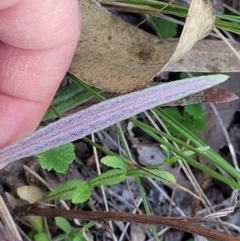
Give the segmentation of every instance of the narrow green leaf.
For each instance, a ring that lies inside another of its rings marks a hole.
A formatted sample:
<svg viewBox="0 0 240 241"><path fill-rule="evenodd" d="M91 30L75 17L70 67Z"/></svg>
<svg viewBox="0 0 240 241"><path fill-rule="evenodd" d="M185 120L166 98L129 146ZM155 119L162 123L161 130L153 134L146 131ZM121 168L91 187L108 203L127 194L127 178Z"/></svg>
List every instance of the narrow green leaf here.
<svg viewBox="0 0 240 241"><path fill-rule="evenodd" d="M171 157L164 160L162 163L153 165L152 166L148 166L147 168L152 169L157 168L163 166L169 165L179 160L180 158L181 160L181 157L177 155L175 155ZM182 153L187 156L189 156L195 154L193 151L183 151Z"/></svg>
<svg viewBox="0 0 240 241"><path fill-rule="evenodd" d="M167 158L161 163L154 165L154 167L157 167L164 166L172 164L172 163L177 161L179 158L178 156L177 158L175 157L176 158L170 157L172 158Z"/></svg>
<svg viewBox="0 0 240 241"><path fill-rule="evenodd" d="M73 240L74 241L86 241L83 236L83 232L90 229L92 227L97 223L95 221L91 221L89 222L82 228L78 231Z"/></svg>
<svg viewBox="0 0 240 241"><path fill-rule="evenodd" d="M49 171L53 169L58 172L63 173L67 170L68 166L68 165L72 163L75 157L74 149L74 145L72 143L68 143L68 144L63 145L52 149L48 151L37 154L37 156L39 160L39 162L42 168L47 170Z"/></svg>
<svg viewBox="0 0 240 241"><path fill-rule="evenodd" d="M210 146L201 146L203 147L199 147L195 148L202 152L207 152L205 151L210 150Z"/></svg>
<svg viewBox="0 0 240 241"><path fill-rule="evenodd" d="M191 74L190 72L191 76L197 77L201 76L208 75L207 73L195 72L191 72ZM189 77L189 72L181 72L180 75L180 79L184 79Z"/></svg>
<svg viewBox="0 0 240 241"><path fill-rule="evenodd" d="M66 233L69 233L71 230L72 229L70 224L67 219L66 219L62 217L55 217L55 222L58 227L63 231Z"/></svg>
<svg viewBox="0 0 240 241"><path fill-rule="evenodd" d="M86 239L84 238L82 233L80 232L78 233L77 234L72 241L86 241Z"/></svg>
<svg viewBox="0 0 240 241"><path fill-rule="evenodd" d="M79 204L77 203L82 203L89 199L89 198L91 195L91 190L90 186L86 183L83 183L83 184L79 186L75 189L74 194L72 198L72 203Z"/></svg>
<svg viewBox="0 0 240 241"><path fill-rule="evenodd" d="M65 86L59 89L57 93L52 102L52 104L59 114L62 114L89 100L94 97L93 95L84 89L84 88L77 84L73 83L73 84ZM52 108L49 108L46 113L43 119L44 120L52 119L58 117ZM101 93L103 91L92 87L97 93Z"/></svg>
<svg viewBox="0 0 240 241"><path fill-rule="evenodd" d="M44 231L44 226L43 217L39 216L34 216L30 215L25 217L27 222L31 225L32 229L36 231L38 233L40 233Z"/></svg>
<svg viewBox="0 0 240 241"><path fill-rule="evenodd" d="M165 152L167 156L167 160L170 156L170 150L164 145L160 145L160 146Z"/></svg>
<svg viewBox="0 0 240 241"><path fill-rule="evenodd" d="M155 179L157 180L164 181L168 181L172 183L176 183L176 179L175 178L172 174L167 171L155 169L149 169L149 172L139 169L130 169L132 170L127 170L126 176L142 177Z"/></svg>
<svg viewBox="0 0 240 241"><path fill-rule="evenodd" d="M226 172L230 174L230 173L238 179L240 178L239 172L234 169L231 165L210 149L204 153L176 138L163 132L141 122L140 122L133 118L131 118L131 121L160 143L166 145L173 152L180 156L193 166L199 169L213 177L218 179L234 187L239 189L240 185L234 180L226 177L201 164L193 159L187 156L182 152L174 147L169 143L161 137L165 137L168 139L193 151L204 158L205 158L220 167ZM204 146L204 143L202 142L195 136L189 131L185 128L179 123L176 126L177 129L179 125L184 130L185 134L187 133L186 137L199 146ZM162 112L161 117L165 120L164 112ZM220 158L224 162L218 162ZM174 123L175 120L171 119L171 122ZM158 112L157 109L153 111ZM170 119L168 115L168 122ZM159 114L160 112L162 110L159 110Z"/></svg>
<svg viewBox="0 0 240 241"><path fill-rule="evenodd" d="M78 179L74 179L66 182L56 188L52 191L45 197L44 196L44 200L50 200L54 199L61 200L71 200L74 194L75 190L78 186L82 185L86 182L82 182L84 181Z"/></svg>
<svg viewBox="0 0 240 241"><path fill-rule="evenodd" d="M110 170L104 173L88 182L88 183L91 187L95 186L106 185L111 185L120 183L125 180L125 176L126 172L122 170L116 169L112 169L114 170Z"/></svg>
<svg viewBox="0 0 240 241"><path fill-rule="evenodd" d="M116 168L124 170L126 170L126 167L124 162L119 158L115 156L105 156L107 157L103 157L101 160L101 164L102 163L107 166L109 167Z"/></svg>

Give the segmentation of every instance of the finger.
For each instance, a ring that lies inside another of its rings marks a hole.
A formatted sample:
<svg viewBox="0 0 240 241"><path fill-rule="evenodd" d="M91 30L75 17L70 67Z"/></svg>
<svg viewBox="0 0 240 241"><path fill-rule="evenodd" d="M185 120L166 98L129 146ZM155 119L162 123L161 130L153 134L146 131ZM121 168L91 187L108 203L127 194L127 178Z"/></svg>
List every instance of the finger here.
<svg viewBox="0 0 240 241"><path fill-rule="evenodd" d="M12 6L16 4L22 0L0 0L0 8L1 10Z"/></svg>
<svg viewBox="0 0 240 241"><path fill-rule="evenodd" d="M5 44L0 44L0 63L5 63L0 66L1 79L0 86L0 131L1 135L0 140L0 146L5 146L29 134L36 129L51 101L53 96L55 93L69 66L76 44L71 42L60 47L54 48L50 50L44 50L38 51L18 49Z"/></svg>
<svg viewBox="0 0 240 241"><path fill-rule="evenodd" d="M80 30L80 16L76 0L59 0L53 1L47 9L46 1L41 1L46 8L44 15L38 15L34 18L25 14L29 9L34 8L34 3L39 1L23 1L25 4L18 4L12 9L10 8L0 11L0 37L3 41L0 45L0 124L0 147L7 145L31 133L37 126L41 120L69 66L78 41ZM17 20L13 17L12 13L17 13L17 8L22 14L17 15L20 17L19 24L15 31L12 30L13 38L10 37L8 28L5 26L9 26L9 20L14 25ZM55 43L48 35L53 36L58 38ZM39 36L35 39L33 32ZM61 22L62 28L56 23ZM4 13L10 10L10 15ZM30 44L28 50L27 45L28 40ZM31 32L30 29L35 28Z"/></svg>
<svg viewBox="0 0 240 241"><path fill-rule="evenodd" d="M79 30L79 25L75 22L79 20L79 9L77 0L34 0L28 1L22 0L17 5L0 12L0 37L2 41L18 48L33 49L47 49L55 47L71 41L78 36Z"/></svg>

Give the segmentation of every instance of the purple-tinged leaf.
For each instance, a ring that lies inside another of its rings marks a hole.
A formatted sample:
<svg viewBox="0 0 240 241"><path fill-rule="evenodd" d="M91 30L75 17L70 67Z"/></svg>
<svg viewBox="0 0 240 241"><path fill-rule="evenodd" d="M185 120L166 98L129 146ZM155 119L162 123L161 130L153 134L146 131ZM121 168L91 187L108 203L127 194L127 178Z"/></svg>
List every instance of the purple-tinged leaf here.
<svg viewBox="0 0 240 241"><path fill-rule="evenodd" d="M196 77L172 82L156 86L124 95L102 102L91 107L59 120L37 131L30 136L10 146L5 148L0 151L0 164L7 163L26 157L36 154L81 138L87 135L98 131L153 107L171 102L206 89L218 84L228 79L228 76L224 75L211 75L209 76Z"/></svg>
<svg viewBox="0 0 240 241"><path fill-rule="evenodd" d="M237 96L232 92L219 87L213 87L208 89L188 96L172 102L167 103L160 106L177 106L182 105L182 106L186 105L202 103L216 103L214 104L229 102L238 99L238 96Z"/></svg>
<svg viewBox="0 0 240 241"><path fill-rule="evenodd" d="M220 88L214 87L210 89L209 89L204 92L205 96L205 101L211 103L216 103L214 104L228 102L238 99L238 95L237 97L234 93L223 88Z"/></svg>
<svg viewBox="0 0 240 241"><path fill-rule="evenodd" d="M7 237L1 234L0 235L0 240L3 241L21 241L19 239L15 238Z"/></svg>

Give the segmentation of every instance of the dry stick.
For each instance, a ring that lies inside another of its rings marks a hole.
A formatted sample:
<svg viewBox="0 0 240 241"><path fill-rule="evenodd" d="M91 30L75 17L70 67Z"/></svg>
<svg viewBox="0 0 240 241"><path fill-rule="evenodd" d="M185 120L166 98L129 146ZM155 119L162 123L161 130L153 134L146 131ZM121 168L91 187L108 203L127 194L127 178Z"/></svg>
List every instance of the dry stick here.
<svg viewBox="0 0 240 241"><path fill-rule="evenodd" d="M213 111L219 123L222 130L228 146L232 159L234 166L237 171L240 171L239 164L238 166L238 161L236 155L233 144L231 140L227 130L226 131L226 127L225 127L222 119L217 109L214 104L210 103L209 104Z"/></svg>
<svg viewBox="0 0 240 241"><path fill-rule="evenodd" d="M3 223L9 237L14 237L18 239L18 240L22 240L22 239L19 233L15 223L10 212L9 213L9 208L11 208L12 207L8 207L7 204L8 202L7 197L5 193L1 184L0 185L0 221L1 219ZM0 239L1 241L1 236Z"/></svg>
<svg viewBox="0 0 240 241"><path fill-rule="evenodd" d="M235 55L240 61L240 54L238 52L228 40L216 27L214 27L214 31L226 44Z"/></svg>
<svg viewBox="0 0 240 241"><path fill-rule="evenodd" d="M160 9L152 14L142 21L135 26L138 27L144 23L149 20L153 17L157 15L159 13L160 13L166 8L174 2L176 0L172 0Z"/></svg>
<svg viewBox="0 0 240 241"><path fill-rule="evenodd" d="M197 218L177 217L169 217L153 216L145 215L131 214L122 212L106 212L98 211L94 212L90 211L68 210L57 209L45 208L40 208L33 206L25 206L19 207L15 209L15 214L18 216L37 215L51 217L55 217L59 216L67 218L76 218L84 220L92 220L101 222L114 221L129 222L140 223L150 225L166 226L169 227L187 232L196 234L207 238L211 238L220 241L240 241L240 239L221 232L204 227L199 224L202 220Z"/></svg>
<svg viewBox="0 0 240 241"><path fill-rule="evenodd" d="M102 175L101 174L100 164L97 151L96 147L93 146L93 151L95 159L95 161L97 169L98 175ZM106 211L109 212L109 209L107 200L105 190L103 185L99 186L101 187L102 195L103 198ZM110 228L110 234L111 234L114 241L117 241L114 231L112 222L110 220L108 224ZM94 134L91 134L92 141L95 142L95 138Z"/></svg>

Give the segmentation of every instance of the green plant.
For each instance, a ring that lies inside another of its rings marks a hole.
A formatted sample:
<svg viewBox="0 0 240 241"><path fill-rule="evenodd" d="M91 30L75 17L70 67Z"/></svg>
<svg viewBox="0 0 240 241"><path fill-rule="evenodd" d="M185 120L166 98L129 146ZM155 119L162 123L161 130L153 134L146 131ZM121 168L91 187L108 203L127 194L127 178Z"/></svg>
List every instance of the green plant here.
<svg viewBox="0 0 240 241"><path fill-rule="evenodd" d="M209 88L226 80L229 77L225 75L209 75L211 76L196 77L172 82L158 86L151 87L143 90L134 92L97 104L79 112L59 120L39 130L32 135L10 146L5 148L0 151L0 164L11 162L31 155L35 155L41 152L46 151L78 139L107 127L157 105L165 104ZM69 76L77 81L77 78L69 74ZM96 93L96 97L99 97L99 93ZM92 88L91 93L95 92Z"/></svg>
<svg viewBox="0 0 240 241"><path fill-rule="evenodd" d="M177 34L177 29L178 25L177 24L167 20L155 17L152 17L151 19L155 25L156 27L156 29L161 37L164 38L172 38L176 36Z"/></svg>
<svg viewBox="0 0 240 241"><path fill-rule="evenodd" d="M62 172L63 173L68 169L68 165L72 163L75 157L74 149L74 145L72 143L68 143L59 147L54 148L48 151L37 154L37 155L39 162L39 163L43 169L45 169L49 171L53 169L58 172Z"/></svg>
<svg viewBox="0 0 240 241"><path fill-rule="evenodd" d="M75 231L72 227L68 220L62 217L55 217L55 222L59 229L60 229L65 233L62 235L60 235L55 238L54 239L53 241L57 240L58 241L86 241L86 236L85 238L84 232L88 230L95 225L95 222L93 221L88 222L84 227L80 229Z"/></svg>
<svg viewBox="0 0 240 241"><path fill-rule="evenodd" d="M84 202L88 200L91 194L91 189L98 186L105 185L112 185L120 183L124 181L127 176L151 178L165 182L170 182L168 183L174 184L176 181L173 175L166 171L150 168L152 169L145 169L135 168L127 169L125 163L120 158L116 156L107 156L102 159L101 162L108 167L113 168L94 178L88 181L74 180L68 181L61 185L56 188L47 195L43 200L50 200L54 199L63 200L70 200L74 203L78 204ZM127 161L129 165L132 162Z"/></svg>
<svg viewBox="0 0 240 241"><path fill-rule="evenodd" d="M164 112L179 122L194 134L197 135L200 131L204 129L205 125L205 114L201 104L192 104L194 105L190 105L184 106L182 111L180 110L176 107L167 107L163 109ZM165 124L173 135L178 136L181 134L178 130L167 123Z"/></svg>
<svg viewBox="0 0 240 241"><path fill-rule="evenodd" d="M173 176L170 174L157 169L160 166L169 164L181 158L183 158L191 164L212 176L236 188L239 188L239 184L234 180L239 180L239 173L234 170L231 166L226 165L225 161L218 157L215 165L221 168L228 173L231 173L232 178L225 177L222 175L194 161L190 156L194 154L202 155L206 159L212 162L213 161L212 154L215 158L217 155L209 147L202 143L187 129L175 120L176 126L172 122L172 117L168 116L166 112L163 111L165 118L162 118L160 109L156 107L155 111L165 122L171 128L177 130L178 133L187 138L187 142L182 142L171 136L160 132L158 137L153 133L158 131L150 129L150 133L148 127L144 124L140 122L136 122L133 118L129 119L136 125L143 129L147 133L156 139L160 143L166 146L168 152L171 152L172 156L167 158L162 164L145 168L136 166L129 160L109 151L86 138L84 140L109 155L102 159L102 163L113 169L106 172L97 177L85 182L81 180L72 180L63 184L55 189L45 197L45 200L58 199L70 200L74 203L78 203L85 202L90 197L92 188L101 185L111 185L116 184L125 180L126 176L129 176L153 178L163 181L167 181L174 184L175 180ZM182 150L178 152L169 144L161 140L159 136L163 136L182 145ZM201 118L204 116L202 111L200 113L195 113L197 108L187 109L186 112L194 118ZM95 95L94 90L85 84L81 85L86 87L86 89L100 99L104 98L98 93ZM191 145L194 141L200 144L195 147ZM151 230L155 235L155 229ZM155 240L157 240L156 235L155 236Z"/></svg>
<svg viewBox="0 0 240 241"><path fill-rule="evenodd" d="M204 113L200 105L184 106L182 112L172 107L161 109L156 107L154 111L158 116L164 120L166 125L174 136L171 135L143 123L133 118L129 118L132 122L156 140L164 149L167 153L167 157L164 162L154 166L142 167L133 163L129 154L127 158L122 157L85 138L85 141L96 147L107 155L100 161L105 165L111 169L88 181L78 180L73 180L66 182L53 190L43 200L50 200L54 199L65 200L70 200L75 204L81 203L87 201L91 194L92 188L104 185L112 185L117 184L125 180L129 176L135 177L141 194L144 201L144 193L143 189L139 183L139 178L150 178L176 185L174 176L168 172L157 169L165 165L168 165L182 158L195 167L235 188L240 188L239 181L240 177L238 172L209 147L204 144L195 136L204 126ZM63 124L64 129L59 128L58 124L54 124L36 134L33 139L25 139L21 144L28 145L33 140L36 144L35 148L23 153L17 152L15 156L11 156L11 150L14 150L15 146L2 152L3 157L2 161L11 161L17 158L28 155L38 153L39 162L42 167L48 170L54 170L58 172L65 172L69 165L74 159L74 149L72 144L59 145L67 142L72 141L98 130L96 127L82 134L78 127L77 123L82 121L81 116L74 115L75 118L68 118L67 121L57 122ZM102 91L88 86L69 74L69 75L75 83L60 89L44 118L45 120L56 118L60 118L63 113L90 99L95 96L101 100L105 100L101 95ZM85 240L83 233L96 223L91 221L82 230L74 231L68 220L62 217L56 217L55 220L57 226L64 232L63 236L56 237L56 240L63 240L70 241ZM225 15L218 15L216 25L220 28L239 33L238 18ZM164 100L157 101L142 107L136 105L136 112L128 109L127 116L120 118L124 111L120 113L117 110L118 118L113 120L104 119L107 123L106 127L121 120L146 109L172 100L168 95ZM176 25L164 20L159 19L154 17L153 20L162 36L165 37L173 37L176 33ZM199 163L192 158L193 153L199 155L212 163L227 174L226 176L210 169ZM129 1L124 4L131 3L146 9L150 7L156 11L166 3L146 1ZM42 219L33 225L35 240L49 240L41 225ZM183 17L186 16L186 8L171 6L167 7L164 11L165 13ZM191 92L190 89L197 85L194 81L190 88L188 93L183 93L181 86L177 83L173 84L174 88L166 89L170 92L179 87L179 91L178 96L172 99L174 100L185 96ZM151 96L146 90L138 94L140 97L138 101L143 102ZM207 88L206 78L202 85L198 86L198 91ZM45 137L49 143L46 142L40 147L37 142ZM180 135L185 137L185 142L174 137ZM89 112L83 112L87 115L96 114L91 108ZM117 100L122 101L127 105L126 96ZM182 148L179 150L174 147L172 143L176 143ZM149 214L148 206L144 203L147 214ZM76 121L75 126L71 126L71 121ZM92 127L88 125L83 122L83 127ZM137 93L128 96L136 98ZM108 106L103 104L98 106L103 108ZM156 231L152 229L156 241ZM158 94L155 87L153 94ZM49 134L49 140L44 134ZM213 79L214 77L208 78L215 83ZM71 132L73 127L75 128L75 132ZM51 137L51 131L55 132Z"/></svg>
<svg viewBox="0 0 240 241"><path fill-rule="evenodd" d="M202 130L204 129L205 125L205 114L201 104L191 104L183 106L182 111L181 109L180 111L178 107L168 107L164 108L165 112L176 120L182 123L184 127L192 131L193 134L197 134ZM178 25L176 23L157 17L152 17L151 19L155 25L157 31L159 35L163 38L172 38L176 36L177 34L177 29ZM180 135L180 132L178 131L173 127L166 122L166 125L169 130L173 135L178 136ZM190 76L188 74L183 72L184 73L180 73L180 78L183 79L187 78ZM198 76L202 76L205 74L203 73L191 73L191 75L196 77Z"/></svg>
<svg viewBox="0 0 240 241"><path fill-rule="evenodd" d="M173 4L169 4L165 2L161 1L156 1L134 0L129 0L125 1L121 0L116 0L118 1L102 1L102 5L107 5L116 6L120 5L122 9L123 8L125 7L129 9L134 9L134 11L138 10L142 11L144 10L150 13L157 13L161 8L165 7L161 12L161 13L166 14L173 16L187 18L188 8L184 7ZM236 34L240 34L240 27L239 23L240 21L240 17L238 16L227 14L216 14L216 18L215 25L219 29L228 31Z"/></svg>

